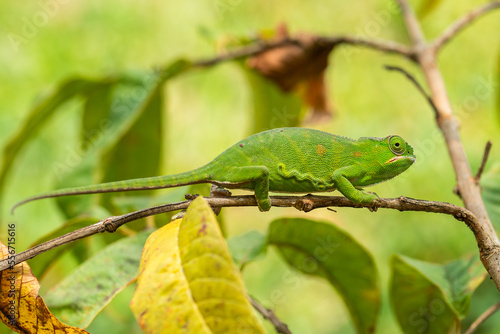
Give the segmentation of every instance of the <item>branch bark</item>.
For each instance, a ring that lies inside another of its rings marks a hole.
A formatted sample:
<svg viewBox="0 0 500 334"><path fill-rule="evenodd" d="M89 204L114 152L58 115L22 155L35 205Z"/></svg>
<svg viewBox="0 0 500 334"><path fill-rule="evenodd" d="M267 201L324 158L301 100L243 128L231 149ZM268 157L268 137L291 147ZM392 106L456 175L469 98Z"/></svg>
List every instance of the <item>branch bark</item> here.
<svg viewBox="0 0 500 334"><path fill-rule="evenodd" d="M480 231L481 227L478 223L474 214L462 207L448 203L414 199L405 197L393 198L378 198L374 204L360 204L354 203L342 196L320 196L306 195L304 196L271 196L271 204L275 207L293 207L300 211L308 212L318 208L338 207L367 208L375 212L378 208L395 209L401 211L419 211L451 215L458 220L465 222L477 237L481 235ZM151 216L173 211L186 209L195 197L191 195L190 200L157 206L117 216L109 217L94 224L66 234L31 248L15 255L15 264L28 260L46 251L83 238L99 233L116 231L119 227L129 222ZM258 206L254 195L247 196L215 197L206 198L211 208L228 207ZM9 268L8 258L0 261L0 271Z"/></svg>
<svg viewBox="0 0 500 334"><path fill-rule="evenodd" d="M427 84L430 90L430 95L437 110L437 123L445 139L457 179L457 185L466 208L476 216L479 224L478 229L474 231L480 252L480 257L483 264L500 291L500 243L489 218L480 193L480 189L471 171L460 137L458 129L458 122L454 116L442 76L437 65L436 54L434 45L426 41L420 25L413 11L406 0L398 0L415 53L416 59L426 79ZM468 24L472 19L459 25L460 29L454 29L452 33L444 34L446 40L450 39L453 35ZM475 12L484 14L484 10ZM490 10L498 6L494 5ZM474 17L480 16L477 13Z"/></svg>

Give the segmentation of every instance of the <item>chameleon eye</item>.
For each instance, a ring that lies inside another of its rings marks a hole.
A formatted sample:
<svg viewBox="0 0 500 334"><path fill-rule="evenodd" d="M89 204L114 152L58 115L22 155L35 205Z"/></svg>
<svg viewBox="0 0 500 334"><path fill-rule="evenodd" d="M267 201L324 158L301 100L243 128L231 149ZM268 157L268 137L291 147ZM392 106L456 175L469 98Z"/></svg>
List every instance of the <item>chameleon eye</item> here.
<svg viewBox="0 0 500 334"><path fill-rule="evenodd" d="M388 144L390 149L394 154L398 155L402 155L406 150L406 144L404 140L401 137L397 136L392 136L388 138Z"/></svg>

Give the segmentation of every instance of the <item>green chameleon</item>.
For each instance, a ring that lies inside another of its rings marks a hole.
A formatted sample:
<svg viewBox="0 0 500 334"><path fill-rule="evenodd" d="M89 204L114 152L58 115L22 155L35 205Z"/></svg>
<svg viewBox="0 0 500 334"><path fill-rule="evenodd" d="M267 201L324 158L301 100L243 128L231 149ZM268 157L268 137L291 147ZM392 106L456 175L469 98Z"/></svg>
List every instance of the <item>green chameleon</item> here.
<svg viewBox="0 0 500 334"><path fill-rule="evenodd" d="M254 190L260 211L268 211L271 206L269 191L285 193L301 193L339 191L346 197L355 203L370 204L377 198L376 194L364 191L360 188L391 179L406 170L415 160L413 149L400 136L390 136L383 138L371 138L365 137L355 140L312 129L298 128L279 128L255 134L237 143L226 150L212 161L198 169L178 174L120 181L58 190L28 198L14 205L13 210L19 205L38 199L71 195L167 188L200 183L211 183L221 187Z"/></svg>

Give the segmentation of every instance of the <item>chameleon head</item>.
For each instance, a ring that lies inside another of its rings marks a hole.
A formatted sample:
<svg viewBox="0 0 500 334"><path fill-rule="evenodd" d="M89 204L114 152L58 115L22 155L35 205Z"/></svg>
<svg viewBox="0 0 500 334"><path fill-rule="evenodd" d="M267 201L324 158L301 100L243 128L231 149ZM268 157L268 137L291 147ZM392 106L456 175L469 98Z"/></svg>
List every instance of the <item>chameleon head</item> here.
<svg viewBox="0 0 500 334"><path fill-rule="evenodd" d="M414 154L413 149L409 144L404 141L402 137L395 135L386 137L384 140L387 146L385 150L386 154L383 154L385 161L383 167L384 171L388 174L389 178L393 177L401 173L411 166L415 162L416 158Z"/></svg>
<svg viewBox="0 0 500 334"><path fill-rule="evenodd" d="M354 186L367 186L388 180L400 174L410 167L414 163L416 158L413 152L413 148L399 136L394 135L383 138L360 138L360 145L364 147L362 156L358 157L363 161L361 165L365 172L364 176L353 181Z"/></svg>

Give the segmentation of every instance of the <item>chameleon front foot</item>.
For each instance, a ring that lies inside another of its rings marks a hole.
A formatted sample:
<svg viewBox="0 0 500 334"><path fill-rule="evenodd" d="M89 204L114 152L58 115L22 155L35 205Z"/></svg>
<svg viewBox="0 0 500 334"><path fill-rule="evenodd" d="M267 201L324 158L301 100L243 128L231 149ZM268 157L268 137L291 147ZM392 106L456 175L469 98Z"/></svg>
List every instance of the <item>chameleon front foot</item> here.
<svg viewBox="0 0 500 334"><path fill-rule="evenodd" d="M362 194L360 202L362 204L370 204L372 203L380 197L376 194L377 193L366 191L362 191Z"/></svg>

